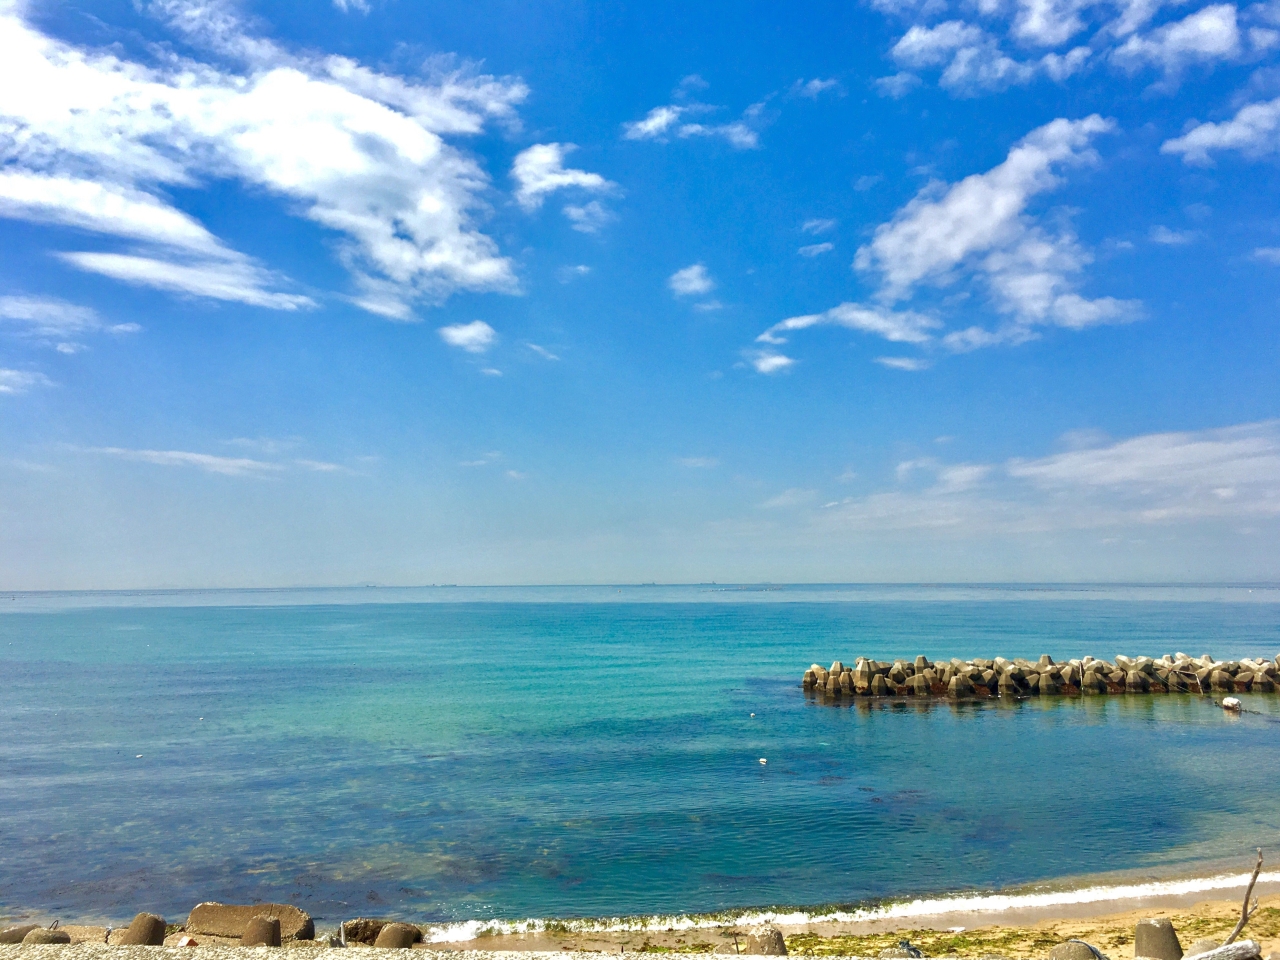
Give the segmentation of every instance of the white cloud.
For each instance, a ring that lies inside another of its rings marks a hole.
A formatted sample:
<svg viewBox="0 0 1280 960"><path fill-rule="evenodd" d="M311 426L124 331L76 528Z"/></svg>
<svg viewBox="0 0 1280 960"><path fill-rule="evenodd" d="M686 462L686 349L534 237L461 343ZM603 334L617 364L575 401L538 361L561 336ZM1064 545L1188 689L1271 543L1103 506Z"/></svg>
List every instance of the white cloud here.
<svg viewBox="0 0 1280 960"><path fill-rule="evenodd" d="M342 12L349 12L353 10L363 13L368 13L370 9L367 0L333 0L334 6Z"/></svg>
<svg viewBox="0 0 1280 960"><path fill-rule="evenodd" d="M141 328L137 323L104 324L94 309L52 297L8 295L0 297L0 327L9 326L19 335L53 347L65 355L79 352L85 347L71 338L92 333L123 335L139 332Z"/></svg>
<svg viewBox="0 0 1280 960"><path fill-rule="evenodd" d="M817 235L831 231L837 226L838 221L834 219L813 218L804 221L801 228L803 232L815 235Z"/></svg>
<svg viewBox="0 0 1280 960"><path fill-rule="evenodd" d="M573 229L583 233L592 234L598 233L601 229L616 218L612 212L598 201L593 200L583 205L567 205L563 208L563 212Z"/></svg>
<svg viewBox="0 0 1280 960"><path fill-rule="evenodd" d="M281 471L283 467L278 464L247 458L226 457L186 451L170 451L108 447L90 448L88 452L111 456L127 460L163 466L180 466L193 467L212 473L230 476L262 476Z"/></svg>
<svg viewBox="0 0 1280 960"><path fill-rule="evenodd" d="M1191 231L1177 231L1162 225L1155 225L1150 232L1150 239L1155 243L1163 245L1185 245L1191 243L1195 238L1195 233Z"/></svg>
<svg viewBox="0 0 1280 960"><path fill-rule="evenodd" d="M1280 247L1258 247L1253 252L1253 257L1258 260L1275 265L1280 265Z"/></svg>
<svg viewBox="0 0 1280 960"><path fill-rule="evenodd" d="M1050 53L1032 61L1016 61L1003 53L996 38L980 27L960 20L950 20L931 26L913 25L892 49L890 54L899 65L915 69L946 67L940 77L940 86L958 95L971 96L1028 83L1042 74L1058 82L1079 71L1090 55L1089 47L1077 47L1064 54ZM893 78L884 78L882 82L890 95L901 96L910 86L899 91ZM899 74L905 78L915 74Z"/></svg>
<svg viewBox="0 0 1280 960"><path fill-rule="evenodd" d="M296 465L312 472L325 473L348 473L353 472L341 465L324 461L319 461L308 459L296 459L291 462Z"/></svg>
<svg viewBox="0 0 1280 960"><path fill-rule="evenodd" d="M698 263L676 271L668 279L667 284L676 296L694 296L708 293L715 289L716 285L708 273L704 264Z"/></svg>
<svg viewBox="0 0 1280 960"><path fill-rule="evenodd" d="M677 124L681 116L688 108L674 105L654 107L642 120L624 124L624 137L631 140L660 139Z"/></svg>
<svg viewBox="0 0 1280 960"><path fill-rule="evenodd" d="M243 276L277 279L225 245L167 198L168 188L197 189L211 179L231 180L273 196L340 239L339 254L361 293L356 302L383 315L408 318L415 300L439 301L458 290L515 292L511 264L475 223L489 180L476 162L445 139L481 133L490 121L514 124L514 108L528 92L521 82L443 70L424 83L375 72L343 56L295 55L245 31L229 7L177 0L152 5L197 44L245 65L241 71L161 52L148 64L45 36L23 20L12 3L0 13L0 196L0 215L76 227L148 245L133 255L149 261L173 260L179 268L166 281L203 266L197 259L238 264ZM270 306L298 306L297 298L263 286L238 299ZM154 268L129 271L133 280L161 274Z"/></svg>
<svg viewBox="0 0 1280 960"><path fill-rule="evenodd" d="M1074 292L1071 280L1091 259L1068 231L1052 236L1024 212L1032 198L1061 184L1060 168L1094 162L1095 155L1089 144L1095 136L1113 129L1113 123L1095 115L1078 121L1057 119L1031 132L1011 149L1005 161L983 174L974 174L953 185L932 184L876 230L872 241L858 250L855 265L861 270L880 274L880 296L889 302L909 298L918 284L949 285L961 270L983 277L1001 311L1009 315L1013 328L1004 339L1026 338L1031 325L1045 323L1077 328L1097 323L1130 321L1138 316L1137 304L1110 299L1086 300Z"/></svg>
<svg viewBox="0 0 1280 960"><path fill-rule="evenodd" d="M890 52L893 59L903 65L914 67L940 66L948 62L957 50L986 43L989 36L981 28L961 21L951 20L929 27L918 25L912 26L903 37L899 39Z"/></svg>
<svg viewBox="0 0 1280 960"><path fill-rule="evenodd" d="M796 361L792 358L768 349L763 349L756 351L748 351L747 356L752 366L758 373L770 375L782 372L794 365Z"/></svg>
<svg viewBox="0 0 1280 960"><path fill-rule="evenodd" d="M502 377L503 375L502 371L496 368L482 368L479 372L483 375L491 377Z"/></svg>
<svg viewBox="0 0 1280 960"><path fill-rule="evenodd" d="M526 212L537 210L550 193L567 188L575 188L593 192L615 191L616 185L599 174L563 166L565 157L578 148L573 144L547 143L532 146L517 154L510 173L517 184L515 199Z"/></svg>
<svg viewBox="0 0 1280 960"><path fill-rule="evenodd" d="M526 346L532 351L544 359L550 361L560 361L560 357L540 345L530 342L526 342Z"/></svg>
<svg viewBox="0 0 1280 960"><path fill-rule="evenodd" d="M890 369L913 372L921 371L930 368L929 361L920 358L883 356L875 358L875 362Z"/></svg>
<svg viewBox="0 0 1280 960"><path fill-rule="evenodd" d="M896 74L876 79L875 85L879 94L894 99L900 99L922 84L921 78L914 73L903 71Z"/></svg>
<svg viewBox="0 0 1280 960"><path fill-rule="evenodd" d="M725 123L706 123L687 120L691 116L705 115L714 112L717 108L703 103L689 102L655 107L642 120L623 123L624 139L667 142L672 135L681 138L707 137L723 139L736 149L756 149L759 145L758 134L748 121L758 121L763 104L754 104L743 113L742 119Z"/></svg>
<svg viewBox="0 0 1280 960"><path fill-rule="evenodd" d="M814 79L809 81L797 80L792 89L796 95L811 99L815 99L825 91L838 88L839 84L836 79Z"/></svg>
<svg viewBox="0 0 1280 960"><path fill-rule="evenodd" d="M741 120L723 124L688 123L681 125L677 132L682 138L695 137L722 137L732 146L738 149L754 149L759 146L758 133Z"/></svg>
<svg viewBox="0 0 1280 960"><path fill-rule="evenodd" d="M1253 159L1276 152L1280 147L1280 97L1267 102L1249 104L1240 109L1231 120L1220 123L1201 123L1182 136L1165 142L1161 148L1161 153L1182 155L1185 163L1207 165L1211 163L1210 151L1236 150Z"/></svg>
<svg viewBox="0 0 1280 960"><path fill-rule="evenodd" d="M586 276L590 274L591 268L586 265L579 264L561 267L556 272L556 276L560 283L566 284L577 278Z"/></svg>
<svg viewBox="0 0 1280 960"><path fill-rule="evenodd" d="M15 395L22 394L35 387L53 386L52 382L43 373L4 368L0 368L0 395Z"/></svg>
<svg viewBox="0 0 1280 960"><path fill-rule="evenodd" d="M497 342L497 332L483 320L475 320L469 323L448 325L438 329L438 333L447 344L471 353L481 354L490 349Z"/></svg>
<svg viewBox="0 0 1280 960"><path fill-rule="evenodd" d="M1014 458L1002 464L966 463L947 465L930 458L902 462L896 474L899 485L920 477L926 481L922 488L885 491L841 501L835 509L813 513L812 520L839 530L951 530L960 536L1153 526L1221 520L1232 521L1280 518L1280 422L1272 421L1211 430L1150 434L1038 458Z"/></svg>
<svg viewBox="0 0 1280 960"><path fill-rule="evenodd" d="M816 496L816 491L798 488L791 488L757 505L762 509L785 509L803 506L813 501Z"/></svg>
<svg viewBox="0 0 1280 960"><path fill-rule="evenodd" d="M1158 67L1168 76L1175 77L1192 64L1236 59L1242 55L1243 47L1237 20L1237 8L1232 4L1221 3L1208 6L1178 21L1164 25L1145 34L1131 36L1111 54L1113 62L1131 72L1148 65Z"/></svg>
<svg viewBox="0 0 1280 960"><path fill-rule="evenodd" d="M32 335L54 338L62 338L102 328L96 311L91 308L50 297L16 296L0 296L0 321L7 321L21 326Z"/></svg>
<svg viewBox="0 0 1280 960"><path fill-rule="evenodd" d="M482 455L479 459L468 461L463 461L459 465L463 467L474 468L487 466L501 459L502 455L500 451L489 451Z"/></svg>
<svg viewBox="0 0 1280 960"><path fill-rule="evenodd" d="M268 273L247 260L227 261L200 261L190 264L133 255L106 253L61 253L59 259L82 270L107 276L133 285L146 286L177 293L241 303L273 309L292 310L316 305L309 297L271 291L268 287L272 278Z"/></svg>
<svg viewBox="0 0 1280 960"><path fill-rule="evenodd" d="M1027 480L1047 490L1076 489L1111 490L1148 501L1141 514L1145 520L1160 520L1227 513L1260 513L1280 515L1280 424L1275 420L1214 430L1150 434L1096 448L1076 450L1035 460L1011 460L1006 468L1010 476Z"/></svg>
<svg viewBox="0 0 1280 960"><path fill-rule="evenodd" d="M765 331L756 341L778 345L787 341L781 334L820 325L837 325L878 335L894 342L923 345L933 342L942 321L917 311L893 308L893 304L914 298L920 285L948 286L963 278L981 280L1005 321L994 332L975 325L941 335L941 346L956 353L1004 343L1018 343L1036 337L1035 326L1052 325L1072 329L1137 320L1141 315L1140 303L1107 297L1087 299L1074 290L1074 279L1092 259L1066 228L1053 235L1026 213L1031 199L1060 185L1062 168L1093 162L1092 138L1113 128L1113 123L1095 115L1076 122L1060 118L1033 131L1013 146L1005 160L994 168L951 185L933 182L875 231L872 240L858 250L854 263L859 270L879 276L878 304L844 303L823 313L789 318ZM928 364L908 358L881 358L878 362L901 369L924 369Z"/></svg>
<svg viewBox="0 0 1280 960"><path fill-rule="evenodd" d="M824 325L833 325L877 335L892 342L923 344L932 339L929 330L942 326L939 321L925 315L909 311L898 312L876 305L866 305L846 302L819 314L797 316L781 321L757 337L757 341L777 345L788 341L782 334Z"/></svg>
<svg viewBox="0 0 1280 960"><path fill-rule="evenodd" d="M828 252L834 249L834 244L827 242L814 244L799 247L797 253L802 256L812 258Z"/></svg>

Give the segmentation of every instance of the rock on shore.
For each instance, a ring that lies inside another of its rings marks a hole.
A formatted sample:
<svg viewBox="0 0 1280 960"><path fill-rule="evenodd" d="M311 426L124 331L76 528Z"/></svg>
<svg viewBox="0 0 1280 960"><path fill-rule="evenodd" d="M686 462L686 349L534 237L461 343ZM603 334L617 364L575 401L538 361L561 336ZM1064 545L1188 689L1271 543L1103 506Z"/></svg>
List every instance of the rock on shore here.
<svg viewBox="0 0 1280 960"><path fill-rule="evenodd" d="M949 697L953 699L1077 695L1184 693L1275 693L1280 682L1280 655L1274 660L1243 659L1217 662L1210 656L1192 657L1180 652L1158 658L1117 656L1111 662L1088 656L1058 664L1047 654L1033 662L1020 658L931 661L923 656L890 662L859 657L851 668L838 659L827 669L815 663L804 672L802 684L804 691L822 700L845 700L861 697Z"/></svg>

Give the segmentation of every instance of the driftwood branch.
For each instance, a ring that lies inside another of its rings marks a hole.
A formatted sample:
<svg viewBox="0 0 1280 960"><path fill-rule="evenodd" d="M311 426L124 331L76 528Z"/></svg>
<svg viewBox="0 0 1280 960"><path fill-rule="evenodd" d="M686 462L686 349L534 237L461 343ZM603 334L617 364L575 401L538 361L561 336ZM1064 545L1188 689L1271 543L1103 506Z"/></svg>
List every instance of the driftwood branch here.
<svg viewBox="0 0 1280 960"><path fill-rule="evenodd" d="M1258 960L1261 956L1261 947L1257 941L1246 940L1240 942L1222 946L1213 950L1190 957L1183 960Z"/></svg>
<svg viewBox="0 0 1280 960"><path fill-rule="evenodd" d="M1250 906L1250 898L1263 864L1262 850L1258 847L1257 854L1257 861L1251 879L1245 892L1240 919L1230 936L1225 940L1223 946L1231 945L1244 928L1250 918L1258 908L1258 902L1256 898Z"/></svg>

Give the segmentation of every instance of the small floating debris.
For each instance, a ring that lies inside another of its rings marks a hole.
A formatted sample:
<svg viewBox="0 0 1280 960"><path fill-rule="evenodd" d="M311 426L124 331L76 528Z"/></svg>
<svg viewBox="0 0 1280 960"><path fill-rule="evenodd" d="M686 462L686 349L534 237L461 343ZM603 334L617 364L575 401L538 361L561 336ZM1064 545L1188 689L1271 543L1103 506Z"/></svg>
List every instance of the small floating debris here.
<svg viewBox="0 0 1280 960"><path fill-rule="evenodd" d="M760 758L758 762L762 765L766 765L767 763L767 759L765 758Z"/></svg>
<svg viewBox="0 0 1280 960"><path fill-rule="evenodd" d="M1241 701L1237 698L1233 697L1228 697L1223 699L1222 704L1223 709L1229 712L1240 712L1242 709Z"/></svg>

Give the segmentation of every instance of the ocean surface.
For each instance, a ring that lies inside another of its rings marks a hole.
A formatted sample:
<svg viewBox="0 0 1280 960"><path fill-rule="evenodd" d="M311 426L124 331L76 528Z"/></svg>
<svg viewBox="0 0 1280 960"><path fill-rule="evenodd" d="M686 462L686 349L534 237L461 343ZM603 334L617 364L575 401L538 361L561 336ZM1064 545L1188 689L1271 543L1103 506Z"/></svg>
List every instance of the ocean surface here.
<svg viewBox="0 0 1280 960"><path fill-rule="evenodd" d="M1205 696L1127 696L954 704L821 706L804 697L798 681L810 662L872 657L1158 655L1179 650L1221 658L1280 654L1280 590L1278 586L701 586L677 587L463 588L0 594L0 913L122 920L145 908L179 920L199 900L297 902L330 928L350 916L398 916L441 924L440 940L497 919L685 914L768 907L813 908L963 892L1036 889L1118 870L1133 878L1188 875L1234 861L1247 871L1255 845L1275 847L1280 819L1280 696L1245 696L1247 713L1232 719Z"/></svg>

